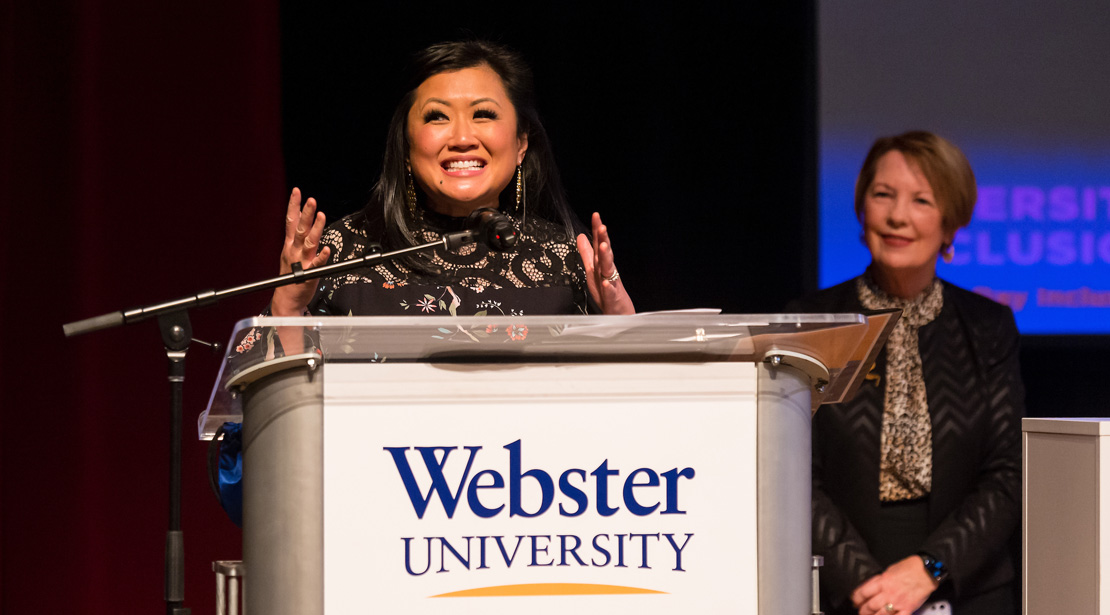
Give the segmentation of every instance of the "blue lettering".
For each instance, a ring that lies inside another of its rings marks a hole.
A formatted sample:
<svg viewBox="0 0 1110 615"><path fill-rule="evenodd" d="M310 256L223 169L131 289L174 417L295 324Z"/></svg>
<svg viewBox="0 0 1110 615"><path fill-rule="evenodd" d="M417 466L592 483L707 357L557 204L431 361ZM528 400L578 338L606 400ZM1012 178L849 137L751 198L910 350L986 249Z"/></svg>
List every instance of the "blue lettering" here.
<svg viewBox="0 0 1110 615"><path fill-rule="evenodd" d="M608 501L608 477L619 475L619 470L608 470L608 460L606 459L590 474L596 478L596 508L598 513L603 516L610 516L618 512L619 508L610 507Z"/></svg>
<svg viewBox="0 0 1110 615"><path fill-rule="evenodd" d="M510 470L509 474L510 486L510 517L514 516L533 517L543 514L551 505L554 494L554 486L551 477L544 471L536 469L521 473L522 462L521 457L521 440L518 440L504 447L510 454ZM521 504L521 481L524 476L534 478L541 488L541 505L537 511L530 513L524 510Z"/></svg>
<svg viewBox="0 0 1110 615"><path fill-rule="evenodd" d="M581 545L581 539L575 535L559 535L561 546L561 557L559 566L567 566L567 554L570 553L578 563L581 566L586 566L585 562L580 558L576 551ZM574 540L574 546L568 549L567 544L567 539L569 538Z"/></svg>
<svg viewBox="0 0 1110 615"><path fill-rule="evenodd" d="M522 565L527 567L578 566L629 568L636 559L636 549L640 550L640 560L635 567L649 570L653 569L650 562L651 550L661 543L660 536L664 537L674 553L674 572L686 572L683 563L683 553L694 534L687 532L680 546L674 533L643 533L611 534L605 533L592 536L593 551L587 563L584 552L584 538L574 534L558 534L559 557L552 554L552 535L518 535L511 556L504 543L505 536L464 536L449 540L442 536L425 537L425 565L420 571L412 559L417 556L412 552L421 548L412 544L420 538L403 537L405 571L411 576L423 576L432 569L432 543L437 540L440 546L437 574L472 570L471 564L474 560L473 539L477 539L479 563L473 570L491 569L487 559L487 543L492 539L500 550L506 569L511 569L524 539L530 540L530 555ZM454 558L455 568L449 566L448 553ZM617 544L617 554L611 552L614 539ZM460 541L465 541L466 549L461 548ZM654 543L649 544L649 539L654 539Z"/></svg>
<svg viewBox="0 0 1110 615"><path fill-rule="evenodd" d="M480 553L480 564L477 568L478 570L490 568L486 564L486 539L490 537L487 536L478 537L479 541Z"/></svg>
<svg viewBox="0 0 1110 615"><path fill-rule="evenodd" d="M583 514L588 507L588 499L585 493L580 489L570 484L569 475L574 474L578 474L584 484L586 481L586 474L584 470L578 469L569 469L562 473L559 480L560 491L579 505L575 512L567 512L563 504L559 504L559 511L562 516L574 517Z"/></svg>
<svg viewBox="0 0 1110 615"><path fill-rule="evenodd" d="M676 562L674 571L685 571L682 567L682 552L688 543L693 534L687 532L684 542L680 548L673 539L674 534L663 534L675 551L675 560Z"/></svg>
<svg viewBox="0 0 1110 615"><path fill-rule="evenodd" d="M452 547L444 537L439 537L441 545L441 566L437 573L447 572L445 565L445 549L451 552L459 562L469 569L470 551L470 541L472 537L466 536L468 537L462 537L466 540L467 546L467 555L465 560L456 549Z"/></svg>
<svg viewBox="0 0 1110 615"><path fill-rule="evenodd" d="M422 519L431 500L433 491L438 494L448 518L452 518L464 485L468 476L476 454L483 447L463 447L471 453L457 489L453 496L443 474L443 468L452 450L456 450L459 447L414 447L419 451L431 478L432 484L427 495L422 497L406 455L409 447L384 447L392 456L417 516ZM442 459L436 459L436 451L443 451Z"/></svg>
<svg viewBox="0 0 1110 615"><path fill-rule="evenodd" d="M632 472L625 481L623 492L624 502L629 511L638 516L644 516L648 515L658 508L659 504L656 503L650 506L643 506L636 500L633 490L634 487L655 487L659 485L659 477L655 472L647 468L640 468ZM635 483L636 476L642 473L646 474L649 480L645 483Z"/></svg>
<svg viewBox="0 0 1110 615"><path fill-rule="evenodd" d="M598 543L598 540L603 537L608 540L609 536L606 534L597 534L593 539L592 544L595 550L603 554L605 558L604 562L600 563L597 563L596 559L591 558L591 564L596 567L603 567L608 565L611 561L611 555L609 551Z"/></svg>
<svg viewBox="0 0 1110 615"><path fill-rule="evenodd" d="M404 543L405 557L405 567L407 572L412 576L420 576L426 573L430 568L431 544L432 538L426 538L427 546L427 555L426 566L424 570L420 572L414 572L411 565L411 551L410 546L413 539L412 537L402 538Z"/></svg>
<svg viewBox="0 0 1110 615"><path fill-rule="evenodd" d="M618 554L617 563L614 567L627 567L624 562L624 541L625 535L621 534L617 534L618 548Z"/></svg>
<svg viewBox="0 0 1110 615"><path fill-rule="evenodd" d="M504 508L503 504L491 509L482 505L478 496L478 489L500 489L504 487L504 481L501 475L495 471L491 470L483 470L475 475L474 479L470 483L467 490L467 501L472 511L478 516L484 518L489 518L495 516ZM483 485L479 484L480 480L484 475L488 475L492 477L493 481L491 485Z"/></svg>
<svg viewBox="0 0 1110 615"><path fill-rule="evenodd" d="M383 447L391 456L416 516L422 520L437 498L447 518L453 519L465 492L465 503L477 518L493 518L508 508L510 517L535 517L545 514L555 503L556 490L553 475L541 468L524 470L522 457L522 439L503 446L509 457L508 474L492 469L474 470L476 457L482 446L447 447L443 446ZM612 516L621 511L621 503L634 516L647 516L653 514L686 514L679 504L679 479L694 479L694 468L674 468L661 473L646 467L633 470L622 483L611 485L610 478L622 476L621 470L611 469L606 458L591 473L577 467L565 470L558 476L558 514L564 517L579 517L591 508L590 496L595 495L594 509L602 517ZM460 474L461 461L453 464L451 472L445 472L451 452L460 448L467 451L468 458ZM425 469L415 468L407 455L410 450L417 451ZM485 493L486 490L502 491L507 487L509 492L507 506L502 495ZM535 480L535 487L529 486L525 497L525 479ZM653 489L665 482L665 496ZM593 495L587 485L591 476L595 482ZM534 510L528 510L523 502L526 498ZM1100 244L1096 247L1100 252L1110 247ZM620 494L610 492L619 486L623 489ZM1054 243L1052 247L1056 257L1059 249ZM420 484L429 479L431 484L425 487Z"/></svg>
<svg viewBox="0 0 1110 615"><path fill-rule="evenodd" d="M530 535L529 538L531 539L532 545L531 551L532 555L530 567L537 566L543 567L546 566L551 566L555 563L551 561L541 564L537 562L538 553L543 552L546 556L548 548L545 544L544 548L539 548L538 543L538 539L543 538L550 541L550 535Z"/></svg>
<svg viewBox="0 0 1110 615"><path fill-rule="evenodd" d="M663 473L662 475L666 480L666 507L660 514L686 514L686 512L678 509L678 478L681 477L688 479L694 479L695 473L693 468L687 467L680 471L676 468Z"/></svg>
<svg viewBox="0 0 1110 615"><path fill-rule="evenodd" d="M658 542L659 538L659 533L654 534L629 534L630 540L637 537L641 538L642 558L642 563L638 568L650 569L648 562L648 554L647 537L654 537Z"/></svg>
<svg viewBox="0 0 1110 615"><path fill-rule="evenodd" d="M517 544L513 551L513 555L510 557L506 551L503 543L502 542L502 536L496 536L494 538L499 548L507 567L511 567L512 563L523 540L524 536L517 535Z"/></svg>

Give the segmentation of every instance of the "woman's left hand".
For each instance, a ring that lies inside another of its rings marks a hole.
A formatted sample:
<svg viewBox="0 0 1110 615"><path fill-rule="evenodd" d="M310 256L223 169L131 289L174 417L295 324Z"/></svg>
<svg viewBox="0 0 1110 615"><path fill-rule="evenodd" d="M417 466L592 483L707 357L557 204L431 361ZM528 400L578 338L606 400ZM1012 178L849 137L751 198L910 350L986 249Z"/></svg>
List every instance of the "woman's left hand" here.
<svg viewBox="0 0 1110 615"><path fill-rule="evenodd" d="M873 577L859 586L852 594L851 598L860 615L887 615L894 613L909 615L918 609L929 597L936 588L936 583L926 570L920 556L913 555L892 564L882 573ZM893 605L893 610L885 609L888 604Z"/></svg>
<svg viewBox="0 0 1110 615"><path fill-rule="evenodd" d="M601 307L604 314L635 314L635 309L631 299L625 289L615 266L613 254L606 226L601 222L600 215L595 212L592 216L592 240L582 233L577 236L577 246L584 265L589 291L595 302Z"/></svg>

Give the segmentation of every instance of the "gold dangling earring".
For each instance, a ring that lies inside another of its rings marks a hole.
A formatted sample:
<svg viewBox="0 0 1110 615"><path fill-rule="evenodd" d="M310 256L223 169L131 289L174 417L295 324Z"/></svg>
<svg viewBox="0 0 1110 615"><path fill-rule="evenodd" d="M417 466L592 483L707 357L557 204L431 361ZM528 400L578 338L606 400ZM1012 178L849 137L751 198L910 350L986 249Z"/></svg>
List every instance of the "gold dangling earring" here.
<svg viewBox="0 0 1110 615"><path fill-rule="evenodd" d="M526 210L525 182L524 178L522 165L518 165L517 172L516 199L517 211L520 215L522 223L523 224L525 218Z"/></svg>
<svg viewBox="0 0 1110 615"><path fill-rule="evenodd" d="M410 168L405 171L407 176L405 194L406 198L406 204L410 215L415 216L417 201L413 177Z"/></svg>
<svg viewBox="0 0 1110 615"><path fill-rule="evenodd" d="M947 264L952 264L954 257L954 244L949 243L942 248L941 256L943 261Z"/></svg>

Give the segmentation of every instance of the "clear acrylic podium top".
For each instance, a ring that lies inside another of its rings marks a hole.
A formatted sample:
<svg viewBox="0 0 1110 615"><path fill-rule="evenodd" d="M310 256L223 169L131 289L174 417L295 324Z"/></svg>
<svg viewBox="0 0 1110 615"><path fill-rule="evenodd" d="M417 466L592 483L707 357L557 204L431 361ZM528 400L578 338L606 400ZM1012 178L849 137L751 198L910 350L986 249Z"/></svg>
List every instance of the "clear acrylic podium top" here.
<svg viewBox="0 0 1110 615"><path fill-rule="evenodd" d="M206 410L198 417L199 438L208 440L225 421L242 422L239 387L269 373L304 363L357 362L506 363L657 362L775 361L803 368L814 382L816 403L837 403L853 392L898 318L898 311L875 315L849 314L763 314L741 315L680 312L618 316L468 316L247 318L237 323L229 345L229 355L222 365ZM306 351L288 357L277 341L280 326L282 338L304 334ZM248 335L253 342L249 352L238 351Z"/></svg>

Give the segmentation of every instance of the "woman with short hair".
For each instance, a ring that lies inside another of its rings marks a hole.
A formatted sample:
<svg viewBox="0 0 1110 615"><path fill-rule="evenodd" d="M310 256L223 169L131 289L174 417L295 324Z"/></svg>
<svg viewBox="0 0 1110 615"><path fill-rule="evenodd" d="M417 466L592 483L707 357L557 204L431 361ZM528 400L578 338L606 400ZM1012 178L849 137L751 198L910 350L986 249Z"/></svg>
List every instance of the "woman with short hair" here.
<svg viewBox="0 0 1110 615"><path fill-rule="evenodd" d="M971 220L976 197L975 179L969 162L956 146L933 133L916 131L876 140L857 179L855 208L872 261L863 275L791 304L787 312L854 312L898 308L903 312L869 378L850 402L820 407L813 421L813 552L824 557L821 597L829 613L912 614L924 605L946 602L954 614L1014 614L1013 583L1016 571L1006 546L1019 522L1021 501L1020 419L1025 408L1018 359L1018 332L1010 309L936 277L936 258L951 258L954 234Z"/></svg>

